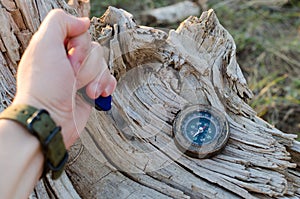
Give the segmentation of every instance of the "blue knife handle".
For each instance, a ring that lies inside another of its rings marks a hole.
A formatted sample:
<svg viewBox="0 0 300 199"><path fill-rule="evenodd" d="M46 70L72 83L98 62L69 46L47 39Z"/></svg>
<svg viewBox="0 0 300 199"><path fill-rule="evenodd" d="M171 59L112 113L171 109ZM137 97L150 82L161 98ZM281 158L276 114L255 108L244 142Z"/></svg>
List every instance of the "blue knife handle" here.
<svg viewBox="0 0 300 199"><path fill-rule="evenodd" d="M81 89L80 89L78 93L82 96L84 100L92 106L93 106L99 111L109 111L111 109L112 105L112 96L103 97L101 96L94 100L90 98L86 95L85 88Z"/></svg>
<svg viewBox="0 0 300 199"><path fill-rule="evenodd" d="M110 95L111 96L103 97L101 96L96 99L95 100L95 108L99 111L109 111L111 109L112 105L111 106L112 100L112 96Z"/></svg>

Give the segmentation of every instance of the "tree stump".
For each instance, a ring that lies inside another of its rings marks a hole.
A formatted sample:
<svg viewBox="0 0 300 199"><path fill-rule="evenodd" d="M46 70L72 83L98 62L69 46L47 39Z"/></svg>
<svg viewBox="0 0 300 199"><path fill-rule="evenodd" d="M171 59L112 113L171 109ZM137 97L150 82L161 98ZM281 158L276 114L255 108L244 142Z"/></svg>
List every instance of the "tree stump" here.
<svg viewBox="0 0 300 199"><path fill-rule="evenodd" d="M202 13L200 18L190 17L180 24L177 30L171 30L167 33L157 29L136 25L132 15L123 10L110 7L101 18L93 18L90 30L93 39L105 47L105 55L111 71L118 78L118 87L113 96L113 108L108 112L93 112L80 140L70 150L70 159L66 172L57 182L47 178L39 182L30 198L181 198L300 198L300 173L298 172L300 144L294 140L295 135L283 133L256 116L255 111L245 103L252 95L244 78L236 59L236 48L232 37L220 24L213 10ZM59 0L39 1L29 4L19 1L2 1L1 2L0 20L5 26L0 31L1 62L0 67L2 76L1 83L1 110L10 103L15 91L15 73L20 56L26 47L29 39L38 26L44 15L53 7L62 7L74 14L87 12L78 12ZM172 127L176 115L187 106L193 104L204 104L212 106L222 111L231 125L229 142L221 153L213 157L205 159L192 158L182 153L174 143ZM36 9L27 9L29 5Z"/></svg>

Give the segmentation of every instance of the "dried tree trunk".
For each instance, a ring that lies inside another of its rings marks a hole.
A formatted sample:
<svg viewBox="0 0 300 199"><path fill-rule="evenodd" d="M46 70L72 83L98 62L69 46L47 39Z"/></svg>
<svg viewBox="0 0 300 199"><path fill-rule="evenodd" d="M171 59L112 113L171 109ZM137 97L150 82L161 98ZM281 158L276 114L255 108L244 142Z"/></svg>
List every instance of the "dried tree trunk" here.
<svg viewBox="0 0 300 199"><path fill-rule="evenodd" d="M158 24L167 24L179 22L186 18L190 16L195 16L199 15L200 11L200 6L193 2L189 1L184 1L168 6L145 11L141 15L141 20L145 23L149 24L153 23Z"/></svg>
<svg viewBox="0 0 300 199"><path fill-rule="evenodd" d="M81 16L88 16L89 10L89 2L85 0L74 0L70 2L70 6L63 0L40 0L36 1L30 0L0 0L0 22L1 26L0 31L0 72L1 78L0 83L0 112L12 102L16 89L16 82L15 77L18 63L32 36L37 30L41 22L50 10L56 8L61 8L74 15ZM45 184L41 181L36 188L36 192L32 194L31 198L46 198L57 196L61 196L58 198L76 198L76 192L66 176L59 181L55 182L44 180ZM65 189L60 188L52 194L50 190L56 190L55 188L51 188L51 183L54 183L53 187L65 187ZM67 191L68 187L71 187L70 191ZM48 186L48 190L44 188Z"/></svg>
<svg viewBox="0 0 300 199"><path fill-rule="evenodd" d="M82 136L82 143L77 144L77 161L69 166L68 172L73 183L80 195L90 198L96 197L111 198L139 198L143 196L152 198L285 198L299 197L299 174L295 169L297 165L296 158L292 159L287 149L298 155L299 143L294 141L295 136L283 133L256 117L256 113L245 102L252 96L235 57L236 49L234 41L228 32L222 27L213 11L204 12L200 18L191 17L184 21L176 31L171 30L169 34L155 29L137 26L129 13L111 7L100 19L93 19L91 30L94 39L105 46L110 68L119 78L119 84L114 96L114 109L109 113L94 113L89 122L85 132ZM182 155L173 143L172 123L176 115L185 105L198 103L211 105L227 113L231 132L229 143L221 154L209 159L201 160Z"/></svg>
<svg viewBox="0 0 300 199"><path fill-rule="evenodd" d="M245 103L252 95L243 76L235 57L235 44L231 36L220 24L213 10L203 13L200 18L191 17L184 21L176 31L172 30L169 34L152 28L137 26L129 13L110 7L100 19L93 18L90 30L94 40L105 46L106 57L110 68L119 80L117 91L113 95L114 103L111 112L93 112L81 140L72 147L67 172L57 182L46 178L38 184L31 198L171 198L300 198L300 175L296 168L299 163L300 144L294 140L294 135L285 134L258 118L252 108ZM15 90L15 81L14 77L20 56L26 47L30 38L47 12L53 7L61 7L74 14L87 12L77 12L60 0L27 2L2 0L1 4L0 19L5 28L0 29L1 65L1 109L5 108L12 100ZM172 131L172 123L176 115L186 104L209 104L223 111L230 123L230 138L224 152L212 158L200 160L183 155L174 145Z"/></svg>

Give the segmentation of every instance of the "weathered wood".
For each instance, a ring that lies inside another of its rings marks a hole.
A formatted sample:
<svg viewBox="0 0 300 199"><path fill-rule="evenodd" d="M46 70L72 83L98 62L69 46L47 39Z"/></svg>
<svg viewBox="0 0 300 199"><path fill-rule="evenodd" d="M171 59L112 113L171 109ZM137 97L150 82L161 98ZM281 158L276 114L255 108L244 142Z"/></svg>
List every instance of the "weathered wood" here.
<svg viewBox="0 0 300 199"><path fill-rule="evenodd" d="M297 195L297 171L293 170L296 166L286 148L295 146L294 135L284 134L267 123L256 117L256 113L245 102L252 96L236 60L235 54L236 50L234 42L229 33L221 26L212 10L202 14L200 18L191 17L184 21L176 31L170 31L168 35L162 31L136 25L130 13L110 7L101 19L93 19L93 24L91 28L93 38L110 50L106 50L112 72L117 73L119 78L119 84L114 95L114 105L110 113L94 113L89 122L85 133L82 134L82 141L84 146L92 156L98 160L97 168L83 170L75 167L76 163L81 164L79 160L68 168L72 172L87 177L78 183L72 179L74 185L93 183L90 179L98 180L96 185L105 184L102 180L87 173L96 170L101 170L102 165L113 165L113 170L142 185L172 198L184 198L183 192L186 196L197 198L253 198L270 197L279 198ZM172 123L177 112L181 110L185 105L196 103L209 104L225 112L230 123L231 134L229 142L224 151L211 159L199 160L181 154L174 144L172 134ZM114 197L115 192L111 191L100 195L104 198ZM85 187L77 190L82 195L86 194ZM132 192L132 198L139 197Z"/></svg>
<svg viewBox="0 0 300 199"><path fill-rule="evenodd" d="M300 198L300 173L295 168L299 163L300 143L294 140L295 136L283 133L257 117L255 111L245 103L252 96L235 57L236 49L235 44L231 36L220 24L213 10L203 13L200 18L190 17L182 23L176 31L172 30L168 33L148 27L138 26L134 21L132 15L123 10L110 7L100 19L93 18L90 30L93 38L104 46L106 59L112 72L117 76L119 83L116 91L113 96L113 108L109 113L93 112L86 128L78 142L70 150L70 160L66 172L60 180L54 182L47 178L39 183L30 198L203 198ZM1 0L0 23L5 25L0 31L0 71L1 76L0 97L0 107L2 111L11 101L15 91L15 75L18 62L28 43L30 38L50 9L60 7L75 15L85 13L86 5L79 3L84 1L74 1L72 5L81 11L79 12L69 6L62 0L42 1L21 1ZM181 153L174 144L172 130L172 123L177 113L187 105L196 103L209 104L224 112L230 124L231 135L228 143L223 152L212 158L202 160L191 158Z"/></svg>
<svg viewBox="0 0 300 199"><path fill-rule="evenodd" d="M69 5L77 11L77 15L83 17L89 17L90 13L90 5L89 0L69 0L68 3Z"/></svg>
<svg viewBox="0 0 300 199"><path fill-rule="evenodd" d="M145 11L141 14L141 19L143 23L152 24L150 23L163 24L167 24L179 22L190 16L198 16L200 12L200 5L203 5L203 3L199 1L199 5L196 3L189 1L183 1L169 6L153 9Z"/></svg>
<svg viewBox="0 0 300 199"><path fill-rule="evenodd" d="M37 1L9 0L0 0L0 22L1 26L0 31L0 96L0 111L4 110L12 101L16 90L16 82L15 78L17 65L32 36L39 26L41 22L50 10L54 8L61 8L75 15L79 15L76 13L87 13L86 9L90 9L86 6L77 6L82 4L75 4L79 1L73 1L75 2L72 9L64 0L41 0ZM55 182L49 181L40 181L31 195L30 198L43 198L41 199L52 198L56 196L60 198L78 198L75 190L65 174L59 181Z"/></svg>

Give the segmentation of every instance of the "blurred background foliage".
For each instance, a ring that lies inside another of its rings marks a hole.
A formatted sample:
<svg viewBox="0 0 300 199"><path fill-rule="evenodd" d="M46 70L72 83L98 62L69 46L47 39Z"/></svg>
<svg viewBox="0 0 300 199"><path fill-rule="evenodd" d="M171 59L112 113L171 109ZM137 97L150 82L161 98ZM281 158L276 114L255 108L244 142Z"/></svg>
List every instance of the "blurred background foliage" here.
<svg viewBox="0 0 300 199"><path fill-rule="evenodd" d="M232 34L237 46L237 58L250 87L254 93L254 98L248 103L257 111L258 115L285 132L300 134L300 0L200 0L195 2L199 4L202 9L214 9L222 25ZM136 21L141 24L146 24L139 20L140 13L146 10L152 9L180 2L180 0L91 0L91 16L101 16L110 5L127 10L135 16ZM162 28L176 28L179 24L164 24ZM162 25L151 24L151 26L160 26Z"/></svg>

